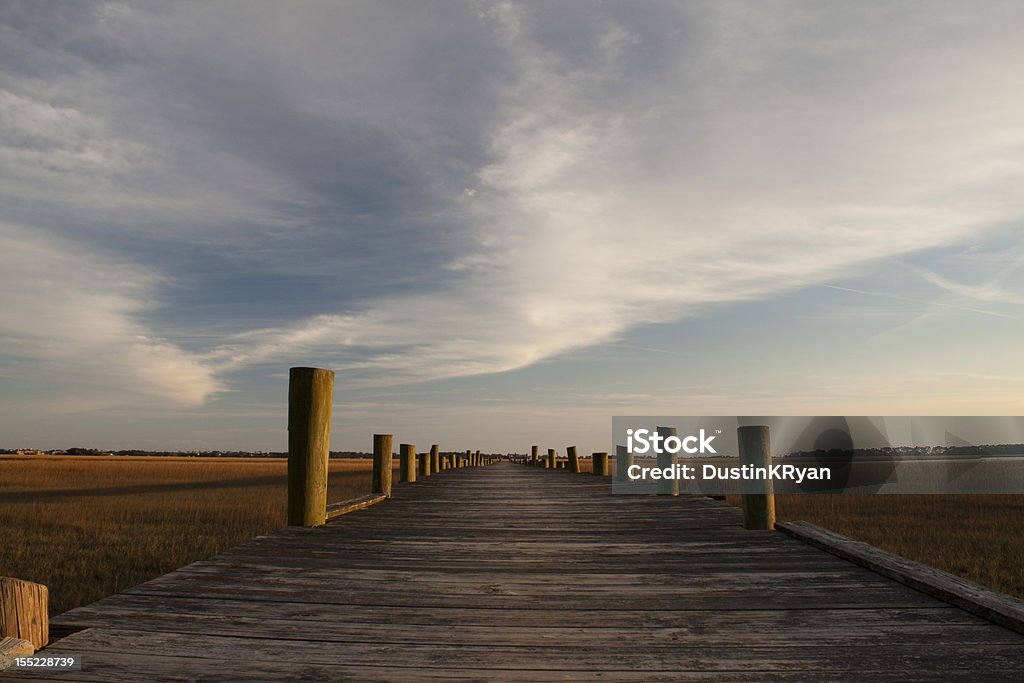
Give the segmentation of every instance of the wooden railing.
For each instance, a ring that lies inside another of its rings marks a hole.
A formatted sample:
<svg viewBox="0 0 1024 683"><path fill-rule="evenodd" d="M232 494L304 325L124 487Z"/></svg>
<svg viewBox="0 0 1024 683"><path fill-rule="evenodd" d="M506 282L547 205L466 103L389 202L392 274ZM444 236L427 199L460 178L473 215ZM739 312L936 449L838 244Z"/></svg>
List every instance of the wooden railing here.
<svg viewBox="0 0 1024 683"><path fill-rule="evenodd" d="M289 387L288 452L288 526L318 526L333 518L379 503L391 496L393 473L393 434L377 434L373 435L373 470L370 494L327 505L327 478L330 447L331 408L333 397L334 372L323 368L295 367L290 369ZM416 444L402 443L399 447L399 482L412 482L450 470L488 465L499 459L470 450L460 453L441 453L439 444L433 444L427 453L417 453Z"/></svg>

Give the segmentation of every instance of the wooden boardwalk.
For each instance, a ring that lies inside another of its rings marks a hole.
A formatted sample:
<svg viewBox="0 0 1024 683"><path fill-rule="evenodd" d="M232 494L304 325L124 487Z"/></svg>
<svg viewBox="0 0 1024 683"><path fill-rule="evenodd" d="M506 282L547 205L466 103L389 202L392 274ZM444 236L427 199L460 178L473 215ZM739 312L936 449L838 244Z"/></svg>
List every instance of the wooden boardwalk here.
<svg viewBox="0 0 1024 683"><path fill-rule="evenodd" d="M610 479L504 464L445 472L414 484L396 486L393 500L342 517L321 528L286 528L54 619L54 629L79 630L44 650L45 654L80 653L85 661L81 671L0 674L0 678L67 681L218 680L627 680L1024 680L1024 637L777 532L743 530L738 510L712 499L610 496Z"/></svg>

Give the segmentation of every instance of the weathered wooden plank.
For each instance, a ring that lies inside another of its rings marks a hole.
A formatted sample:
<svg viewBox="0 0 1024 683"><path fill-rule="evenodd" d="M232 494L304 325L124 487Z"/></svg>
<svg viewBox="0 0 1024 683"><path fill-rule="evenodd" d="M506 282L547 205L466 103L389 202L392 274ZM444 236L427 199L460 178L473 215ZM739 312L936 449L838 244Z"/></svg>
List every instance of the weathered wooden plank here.
<svg viewBox="0 0 1024 683"><path fill-rule="evenodd" d="M499 617L487 625L466 624L464 620L434 611L422 611L414 621L397 620L368 623L353 615L348 620L334 611L306 603L297 608L295 602L267 610L267 605L239 602L234 605L218 605L217 610L167 609L158 612L127 609L107 609L103 618L111 628L130 622L132 630L163 631L209 635L345 642L442 644L450 641L450 629L457 629L459 644L478 645L541 642L556 642L566 646L605 642L607 649L635 648L638 641L653 646L698 645L706 642L710 632L726 633L748 645L789 647L795 642L840 647L848 645L886 646L895 638L906 644L918 643L923 646L965 648L975 644L1019 644L1019 639L1008 631L994 632L988 624L976 619L968 623L937 619L928 610L919 610L916 621L900 621L884 610L864 610L873 618L863 618L850 614L859 610L827 610L827 618L786 615L783 611L672 612L657 625L649 625L643 617L629 624L609 625L591 613L577 612L576 622L559 626L551 625L554 614L549 613L523 624ZM251 605L241 614L234 609L236 605ZM709 614L726 615L730 618L703 618ZM963 613L951 608L945 612Z"/></svg>
<svg viewBox="0 0 1024 683"><path fill-rule="evenodd" d="M511 683L546 683L550 681L609 681L615 683L661 683L716 680L746 683L808 681L809 675L802 671L759 671L744 667L733 670L717 670L712 677L705 671L652 671L604 670L597 672L582 667L550 671L536 669L508 670L461 668L416 668L403 666L398 661L373 666L358 662L313 663L289 660L285 661L254 661L246 663L244 670L232 669L232 679L271 680L348 680L378 683L437 681L507 681ZM225 680L224 666L203 658L178 656L142 655L133 652L113 653L99 652L89 656L87 667L78 671L61 672L58 677L46 672L23 672L10 680L43 680L109 683L125 680L219 682ZM974 671L948 671L937 674L933 668L917 669L883 669L867 661L857 671L821 669L815 672L813 680L842 681L861 681L868 679L878 682L916 680L957 681L978 681ZM1015 672L986 672L986 681L1018 681Z"/></svg>
<svg viewBox="0 0 1024 683"><path fill-rule="evenodd" d="M336 623L477 626L492 628L499 626L539 628L590 625L599 628L672 628L683 627L706 631L716 629L725 632L741 627L745 621L774 624L781 627L818 629L841 622L855 626L862 623L873 629L885 623L896 628L957 625L987 625L980 618L938 601L911 608L882 607L850 609L831 609L827 608L775 610L767 609L733 610L666 609L580 610L551 609L503 610L475 609L456 606L433 607L380 607L370 610L355 604L294 601L264 602L213 597L205 598L176 595L120 594L62 614L58 619L61 624L73 626L76 630L93 625L121 625L126 615L200 615L252 617L263 615L270 619L300 619L306 622L327 621ZM995 628L995 634L1010 633Z"/></svg>
<svg viewBox="0 0 1024 683"><path fill-rule="evenodd" d="M859 671L868 657L877 665L887 664L913 670L978 671L980 660L988 672L1018 671L1024 654L1024 642L980 644L962 648L924 648L918 643L890 643L887 647L802 644L790 647L748 645L741 643L702 643L696 646L678 645L655 646L635 640L613 650L606 643L573 647L543 642L497 645L385 643L332 643L328 648L320 641L217 636L113 629L90 629L67 637L54 652L122 653L126 646L158 656L177 656L187 650L203 658L229 664L233 672L243 672L251 662L300 661L316 664L331 664L339 661L370 662L399 662L417 669L447 669L474 668L499 670L579 670L583 661L589 671L730 671L742 668L770 672L838 670Z"/></svg>
<svg viewBox="0 0 1024 683"><path fill-rule="evenodd" d="M326 519L330 520L374 505L388 499L388 496L381 494L368 494L368 495L330 504L326 506Z"/></svg>
<svg viewBox="0 0 1024 683"><path fill-rule="evenodd" d="M848 590L840 586L794 585L791 593L780 588L760 595L752 591L737 592L730 588L703 590L699 588L668 594L637 591L622 596L603 591L572 592L568 586L563 592L527 589L517 592L504 592L447 587L441 592L426 594L415 591L398 592L392 587L368 590L364 587L334 587L325 582L267 582L254 586L240 586L234 580L210 578L171 581L156 586L148 584L129 590L131 594L170 595L183 593L204 597L230 597L234 599L264 601L288 601L298 599L328 603L357 604L369 607L386 606L441 607L454 604L479 609L584 609L600 606L600 611L634 609L640 606L646 609L750 609L773 607L778 609L853 608L886 605L897 607L913 607L932 604L935 599L920 593L900 590L891 586L856 585Z"/></svg>

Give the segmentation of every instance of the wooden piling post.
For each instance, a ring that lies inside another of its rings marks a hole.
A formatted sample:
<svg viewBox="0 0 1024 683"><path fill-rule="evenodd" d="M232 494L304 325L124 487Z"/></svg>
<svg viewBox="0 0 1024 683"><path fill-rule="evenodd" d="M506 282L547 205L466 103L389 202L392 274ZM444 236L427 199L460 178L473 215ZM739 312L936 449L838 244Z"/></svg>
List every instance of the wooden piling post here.
<svg viewBox="0 0 1024 683"><path fill-rule="evenodd" d="M372 485L372 493L390 496L392 487L392 461L393 455L392 450L393 436L389 434L374 434L374 451Z"/></svg>
<svg viewBox="0 0 1024 683"><path fill-rule="evenodd" d="M289 446L288 467L288 524L294 526L318 526L326 522L326 495L334 372L326 369L293 366L290 370L289 393L288 441Z"/></svg>
<svg viewBox="0 0 1024 683"><path fill-rule="evenodd" d="M555 449L549 448L547 454L547 469L556 469L556 454Z"/></svg>
<svg viewBox="0 0 1024 683"><path fill-rule="evenodd" d="M466 451L465 462L465 466L468 467L472 467L472 453L471 449Z"/></svg>
<svg viewBox="0 0 1024 683"><path fill-rule="evenodd" d="M436 473L440 472L440 462L439 445L434 443L431 447L430 456L430 467L431 473Z"/></svg>
<svg viewBox="0 0 1024 683"><path fill-rule="evenodd" d="M608 464L609 460L609 455L605 452L597 452L592 454L592 474L599 476L607 476L609 472Z"/></svg>
<svg viewBox="0 0 1024 683"><path fill-rule="evenodd" d="M663 470L666 468L673 468L676 463L676 455L668 452L664 445L664 439L673 436L677 436L677 430L673 427L667 427L657 426L656 433L662 437L662 452L657 454L657 467ZM679 483L678 479L673 478L660 480L658 495L679 495Z"/></svg>
<svg viewBox="0 0 1024 683"><path fill-rule="evenodd" d="M400 444L400 482L416 482L416 452L415 445L411 444Z"/></svg>
<svg viewBox="0 0 1024 683"><path fill-rule="evenodd" d="M31 642L37 651L48 643L48 588L44 585L10 577L0 577L0 639L7 637Z"/></svg>
<svg viewBox="0 0 1024 683"><path fill-rule="evenodd" d="M481 454L479 450L478 449L475 453L474 465L477 466L481 466L482 464L482 459Z"/></svg>
<svg viewBox="0 0 1024 683"><path fill-rule="evenodd" d="M530 465L536 466L538 463L538 450L539 450L537 445L531 446Z"/></svg>
<svg viewBox="0 0 1024 683"><path fill-rule="evenodd" d="M430 466L430 453L422 453L417 455L417 463L418 477L424 478L429 476Z"/></svg>
<svg viewBox="0 0 1024 683"><path fill-rule="evenodd" d="M580 473L580 464L576 446L567 446L568 468L572 473Z"/></svg>
<svg viewBox="0 0 1024 683"><path fill-rule="evenodd" d="M773 483L769 476L764 479L746 479L742 481L742 502L745 529L770 530L774 528L775 514ZM769 472L772 465L769 426L757 425L737 427L740 465L755 468L763 467Z"/></svg>
<svg viewBox="0 0 1024 683"><path fill-rule="evenodd" d="M616 445L616 454L615 458L616 472L616 477L619 482L629 482L628 470L634 463L633 454L629 452L626 446L622 445Z"/></svg>

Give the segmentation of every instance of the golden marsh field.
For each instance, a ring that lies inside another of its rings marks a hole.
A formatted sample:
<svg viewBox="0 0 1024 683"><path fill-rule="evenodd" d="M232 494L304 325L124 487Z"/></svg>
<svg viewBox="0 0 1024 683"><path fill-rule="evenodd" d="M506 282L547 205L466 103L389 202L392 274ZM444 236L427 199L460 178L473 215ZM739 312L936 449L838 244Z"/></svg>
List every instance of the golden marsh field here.
<svg viewBox="0 0 1024 683"><path fill-rule="evenodd" d="M286 525L287 467L286 459L62 456L0 456L0 520L5 538L0 547L0 574L42 583L50 587L50 612L54 615L127 588ZM371 460L331 459L327 501L332 502L368 493L371 486Z"/></svg>
<svg viewBox="0 0 1024 683"><path fill-rule="evenodd" d="M50 588L51 613L56 614L117 592L285 525L287 464L284 459L61 456L0 456L0 523L5 531L0 550L0 573L45 584ZM1024 538L1019 533L1020 520L1024 518L1024 496L918 496L793 495L776 497L779 520L804 520L959 575L1008 594L1024 598ZM328 502L360 496L370 491L371 460L331 459Z"/></svg>

